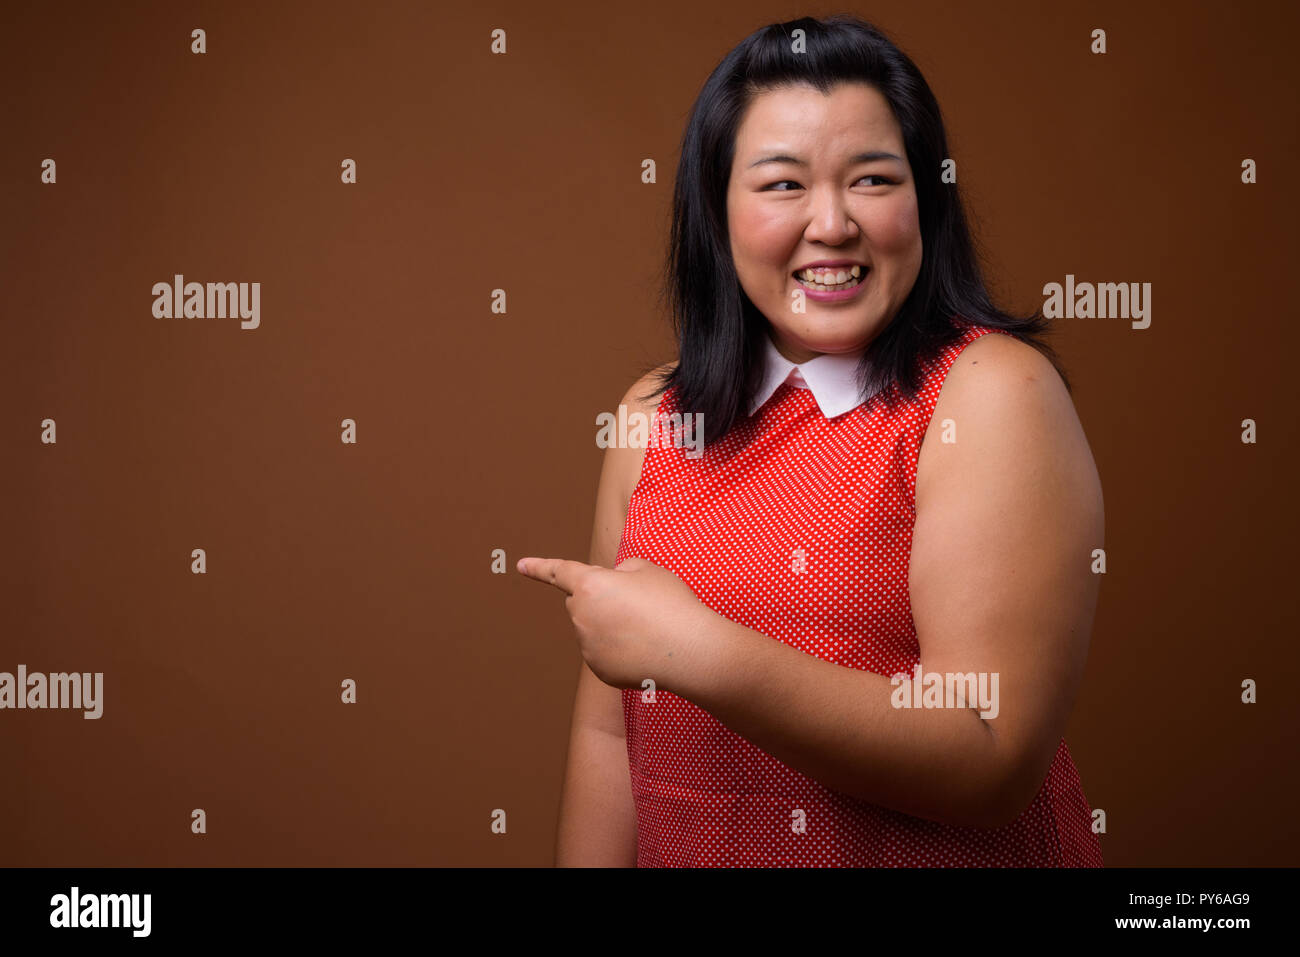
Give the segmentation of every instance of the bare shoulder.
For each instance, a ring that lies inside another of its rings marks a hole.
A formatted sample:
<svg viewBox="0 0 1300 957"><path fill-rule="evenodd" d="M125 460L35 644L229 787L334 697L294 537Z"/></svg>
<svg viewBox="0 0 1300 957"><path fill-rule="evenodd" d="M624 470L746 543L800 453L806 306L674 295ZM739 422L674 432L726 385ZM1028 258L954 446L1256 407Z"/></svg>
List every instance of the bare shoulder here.
<svg viewBox="0 0 1300 957"><path fill-rule="evenodd" d="M620 400L621 404L627 407L628 416L638 413L651 417L662 401L663 393L657 391L662 381L662 376L671 370L677 363L670 362L653 369L635 381ZM611 463L617 477L616 482L622 494L622 500L624 509L638 480L645 451L645 447L630 447L622 449L610 449Z"/></svg>
<svg viewBox="0 0 1300 957"><path fill-rule="evenodd" d="M917 471L917 507L935 478L970 466L974 458L985 459L988 467L1002 472L1034 470L1044 479L1047 471L1068 470L1089 486L1096 478L1095 465L1070 395L1052 362L1034 347L1010 335L991 332L964 346L945 378L924 439ZM1095 493L1100 497L1099 481Z"/></svg>
<svg viewBox="0 0 1300 957"><path fill-rule="evenodd" d="M629 413L635 411L647 414L652 413L658 406L662 398L662 391L655 394L659 388L663 376L678 364L674 361L662 365L647 373L634 382L622 398L621 403L627 406Z"/></svg>
<svg viewBox="0 0 1300 957"><path fill-rule="evenodd" d="M1050 361L1034 347L1009 335L991 332L966 345L959 354L946 376L935 407L931 431L946 418L960 415L974 423L987 421L990 416L1013 416L1017 413L1032 413L1028 419L1035 420L1045 417L1047 422L1062 426L1067 420L1079 425L1072 401L1063 381Z"/></svg>
<svg viewBox="0 0 1300 957"><path fill-rule="evenodd" d="M646 449L642 446L622 446L615 442L605 450L598 490L591 556L592 563L612 567L632 494L639 480ZM620 400L630 417L635 412L651 417L662 400L662 392L655 394L662 381L661 374L670 370L675 363L668 363L648 372L633 383Z"/></svg>
<svg viewBox="0 0 1300 957"><path fill-rule="evenodd" d="M966 393L972 390L1015 388L1017 382L1032 383L1052 391L1059 386L1061 395L1069 398L1063 382L1050 361L1034 347L1012 336L996 332L982 336L966 345L958 355L945 380L940 399L946 394L951 398L954 393Z"/></svg>

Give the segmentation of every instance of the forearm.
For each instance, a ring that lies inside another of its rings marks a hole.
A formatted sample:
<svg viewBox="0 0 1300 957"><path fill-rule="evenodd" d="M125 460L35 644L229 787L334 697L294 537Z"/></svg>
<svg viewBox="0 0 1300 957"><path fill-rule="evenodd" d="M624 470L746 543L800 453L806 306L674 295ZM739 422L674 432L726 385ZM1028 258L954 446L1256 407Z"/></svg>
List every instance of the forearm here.
<svg viewBox="0 0 1300 957"><path fill-rule="evenodd" d="M967 708L895 708L890 699L896 688L886 676L829 663L715 614L700 632L684 644L667 689L706 710L733 731L792 768L826 786L874 804L943 823L966 826L993 826L1005 813L1008 803L997 737L974 710Z"/></svg>
<svg viewBox="0 0 1300 957"><path fill-rule="evenodd" d="M598 729L577 725L572 731L561 798L556 843L556 867L600 866L605 867L630 867L636 864L636 819L629 774L625 739Z"/></svg>

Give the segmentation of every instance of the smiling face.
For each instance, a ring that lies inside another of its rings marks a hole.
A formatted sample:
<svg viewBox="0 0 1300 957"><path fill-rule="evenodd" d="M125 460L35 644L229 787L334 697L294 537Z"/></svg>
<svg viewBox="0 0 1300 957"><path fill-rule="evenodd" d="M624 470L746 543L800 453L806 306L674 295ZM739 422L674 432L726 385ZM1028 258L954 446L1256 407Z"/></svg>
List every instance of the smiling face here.
<svg viewBox="0 0 1300 957"><path fill-rule="evenodd" d="M873 86L842 82L825 95L808 85L766 91L754 97L739 126L727 197L727 219L732 256L743 291L769 321L771 336L779 351L793 362L803 362L820 354L861 352L889 324L913 287L923 259L916 191L900 128L886 100ZM802 267L821 262L836 264L817 271L814 282L807 282ZM803 290L804 313L794 311L796 290ZM861 275L855 285L851 264L857 264Z"/></svg>

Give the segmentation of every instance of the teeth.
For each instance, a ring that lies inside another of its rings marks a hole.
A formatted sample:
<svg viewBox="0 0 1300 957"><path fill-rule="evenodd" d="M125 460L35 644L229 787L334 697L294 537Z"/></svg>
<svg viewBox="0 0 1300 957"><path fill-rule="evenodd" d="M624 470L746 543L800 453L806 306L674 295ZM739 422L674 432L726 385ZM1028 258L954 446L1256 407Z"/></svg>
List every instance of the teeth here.
<svg viewBox="0 0 1300 957"><path fill-rule="evenodd" d="M820 267L801 270L796 273L796 278L808 283L821 286L832 286L845 284L851 279L860 279L862 272L862 267L855 265L846 270L842 267L831 269Z"/></svg>

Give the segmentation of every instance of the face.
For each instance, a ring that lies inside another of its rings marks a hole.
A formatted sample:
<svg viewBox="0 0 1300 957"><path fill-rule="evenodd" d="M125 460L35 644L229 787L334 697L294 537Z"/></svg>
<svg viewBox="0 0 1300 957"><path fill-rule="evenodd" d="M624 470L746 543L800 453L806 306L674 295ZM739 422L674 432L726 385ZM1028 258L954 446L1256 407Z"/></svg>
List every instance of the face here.
<svg viewBox="0 0 1300 957"><path fill-rule="evenodd" d="M806 85L760 93L751 103L739 127L727 196L727 214L731 251L742 289L769 322L772 339L785 358L799 363L824 353L850 353L862 350L889 324L913 287L922 262L922 248L916 191L900 128L883 96L868 84L843 83L825 95ZM807 282L802 268L823 261L834 263ZM859 265L860 278L853 285L852 264ZM800 299L806 311L794 311Z"/></svg>

